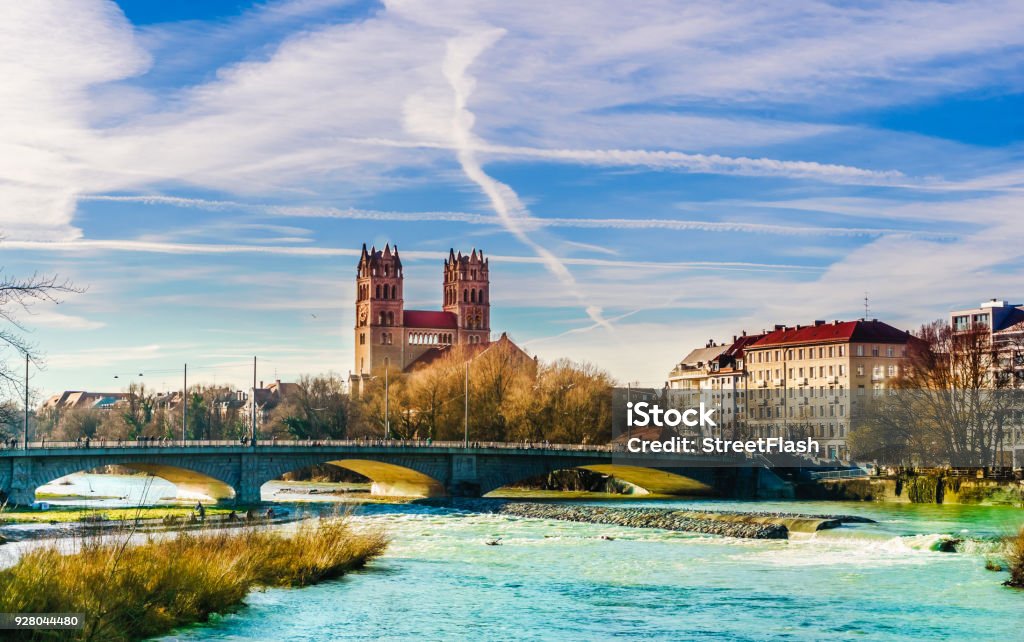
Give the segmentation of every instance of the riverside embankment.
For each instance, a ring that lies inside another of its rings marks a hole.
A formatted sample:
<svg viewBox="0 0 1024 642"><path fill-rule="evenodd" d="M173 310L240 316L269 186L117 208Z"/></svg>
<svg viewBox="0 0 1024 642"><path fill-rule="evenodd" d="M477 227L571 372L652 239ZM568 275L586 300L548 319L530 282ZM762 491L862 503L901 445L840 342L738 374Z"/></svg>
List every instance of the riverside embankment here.
<svg viewBox="0 0 1024 642"><path fill-rule="evenodd" d="M892 503L935 504L947 504L1024 507L1024 481L958 477L930 474L903 474L899 476L863 478L840 480L826 480L802 484L797 487L797 496L803 499L835 501L870 501Z"/></svg>

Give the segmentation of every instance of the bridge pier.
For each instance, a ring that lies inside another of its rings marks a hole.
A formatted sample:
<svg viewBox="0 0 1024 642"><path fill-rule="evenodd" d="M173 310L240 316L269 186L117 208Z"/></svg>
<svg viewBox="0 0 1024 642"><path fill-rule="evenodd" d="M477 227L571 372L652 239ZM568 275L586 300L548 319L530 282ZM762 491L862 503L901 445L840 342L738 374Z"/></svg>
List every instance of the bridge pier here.
<svg viewBox="0 0 1024 642"><path fill-rule="evenodd" d="M0 463L0 490L10 505L31 505L35 500L35 487L32 476L32 458L25 456L13 457Z"/></svg>
<svg viewBox="0 0 1024 642"><path fill-rule="evenodd" d="M259 473L259 462L257 456L253 453L241 454L239 480L235 488L234 503L239 504L257 504L261 502L261 477Z"/></svg>

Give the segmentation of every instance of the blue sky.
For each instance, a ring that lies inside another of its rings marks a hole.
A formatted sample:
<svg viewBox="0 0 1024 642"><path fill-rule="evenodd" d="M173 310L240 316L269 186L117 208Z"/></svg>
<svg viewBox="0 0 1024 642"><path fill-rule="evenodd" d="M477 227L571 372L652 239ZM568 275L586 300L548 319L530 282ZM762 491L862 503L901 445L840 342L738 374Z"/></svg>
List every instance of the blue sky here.
<svg viewBox="0 0 1024 642"><path fill-rule="evenodd" d="M406 306L430 309L440 306L440 262L449 249L483 248L492 260L492 324L544 359L565 357L597 363L621 380L655 384L692 346L777 324L862 316L867 291L872 315L907 329L991 297L1024 300L1024 145L1024 8L1017 2L722 2L557 2L173 2L70 0L6 4L1 24L0 247L5 273L56 272L89 289L56 305L39 305L20 317L47 360L32 382L40 397L62 389L117 389L139 375L158 389L178 386L180 365L188 361L195 380L245 385L251 355L260 357L260 380L351 369L355 257L362 243L398 243L406 262Z"/></svg>

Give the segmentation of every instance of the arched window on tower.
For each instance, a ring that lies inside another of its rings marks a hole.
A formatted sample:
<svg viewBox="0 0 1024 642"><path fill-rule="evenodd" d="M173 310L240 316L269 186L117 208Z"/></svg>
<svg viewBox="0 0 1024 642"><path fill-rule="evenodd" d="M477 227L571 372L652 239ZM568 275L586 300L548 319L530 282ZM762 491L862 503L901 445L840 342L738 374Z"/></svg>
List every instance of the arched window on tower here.
<svg viewBox="0 0 1024 642"><path fill-rule="evenodd" d="M485 290L481 289L479 293L478 300L479 303L484 303L485 301Z"/></svg>
<svg viewBox="0 0 1024 642"><path fill-rule="evenodd" d="M375 294L375 298L380 299L381 297L381 287L379 283L376 287Z"/></svg>
<svg viewBox="0 0 1024 642"><path fill-rule="evenodd" d="M397 285L392 285L391 292L391 298L393 299L397 299Z"/></svg>
<svg viewBox="0 0 1024 642"><path fill-rule="evenodd" d="M470 302L475 303L476 301L476 290L472 288L470 295Z"/></svg>
<svg viewBox="0 0 1024 642"><path fill-rule="evenodd" d="M468 289L464 289L463 294L463 302L468 302Z"/></svg>

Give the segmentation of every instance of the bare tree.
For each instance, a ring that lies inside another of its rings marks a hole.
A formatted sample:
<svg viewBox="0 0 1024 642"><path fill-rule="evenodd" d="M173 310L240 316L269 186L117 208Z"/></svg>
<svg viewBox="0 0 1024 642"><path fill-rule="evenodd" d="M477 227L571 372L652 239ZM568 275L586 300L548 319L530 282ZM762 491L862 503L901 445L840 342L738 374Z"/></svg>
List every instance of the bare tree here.
<svg viewBox="0 0 1024 642"><path fill-rule="evenodd" d="M35 273L26 278L17 278L6 275L0 267L0 382L9 394L19 392L24 393L20 367L10 362L16 353L21 359L27 357L38 364L41 360L41 355L36 346L24 337L28 330L21 320L21 315L31 315L33 305L42 302L59 304L61 295L71 293L80 293L84 290L75 286L69 281L54 275L46 276Z"/></svg>
<svg viewBox="0 0 1024 642"><path fill-rule="evenodd" d="M875 392L874 396L864 402L855 420L855 432L852 439L856 456L884 459L889 463L946 464L957 466L992 466L1000 463L1000 453L1008 434L1008 423L1017 405L1012 374L1009 378L1001 365L1001 347L994 345L987 327L955 330L942 320L920 328L915 341L908 344L907 355L898 377L889 390Z"/></svg>

